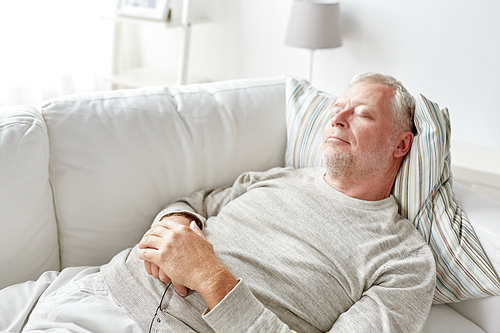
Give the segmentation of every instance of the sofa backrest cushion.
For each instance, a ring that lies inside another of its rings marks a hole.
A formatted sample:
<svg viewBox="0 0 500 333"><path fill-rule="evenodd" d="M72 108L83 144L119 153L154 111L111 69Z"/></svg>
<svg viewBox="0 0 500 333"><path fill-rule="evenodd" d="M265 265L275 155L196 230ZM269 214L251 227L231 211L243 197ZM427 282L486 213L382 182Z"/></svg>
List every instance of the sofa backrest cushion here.
<svg viewBox="0 0 500 333"><path fill-rule="evenodd" d="M205 187L216 187L230 183L241 173L248 170L262 170L283 165L286 141L285 106L285 78L250 79L172 87L156 87L105 92L63 97L46 102L41 108L48 127L51 150L51 168L50 179L53 187L56 212L59 228L59 236L62 267L78 265L96 265L106 263L120 250L135 245L149 227L156 214L173 199Z"/></svg>
<svg viewBox="0 0 500 333"><path fill-rule="evenodd" d="M48 177L49 153L49 146L46 126L39 112L31 107L0 107L0 184L1 188L0 195L0 265L2 273L0 275L0 288L16 283L37 279L41 273L47 270L59 270L59 257L56 222L54 216L52 195Z"/></svg>

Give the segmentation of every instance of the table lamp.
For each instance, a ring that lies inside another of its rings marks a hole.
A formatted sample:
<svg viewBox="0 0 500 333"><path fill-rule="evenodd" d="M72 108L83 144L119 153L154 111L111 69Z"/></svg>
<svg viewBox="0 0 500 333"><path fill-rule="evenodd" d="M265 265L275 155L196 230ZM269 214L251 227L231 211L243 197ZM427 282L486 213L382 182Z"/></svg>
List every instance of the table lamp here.
<svg viewBox="0 0 500 333"><path fill-rule="evenodd" d="M291 46L310 49L309 78L310 83L312 79L314 52L317 49L341 47L342 43L340 28L340 14L339 3L334 1L320 0L294 0L288 25L285 38L285 44Z"/></svg>

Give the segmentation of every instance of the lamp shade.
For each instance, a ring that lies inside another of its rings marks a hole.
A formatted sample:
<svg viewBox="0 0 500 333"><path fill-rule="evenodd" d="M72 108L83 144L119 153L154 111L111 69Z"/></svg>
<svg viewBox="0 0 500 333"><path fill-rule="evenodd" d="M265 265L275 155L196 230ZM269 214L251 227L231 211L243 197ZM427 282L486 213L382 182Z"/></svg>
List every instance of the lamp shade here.
<svg viewBox="0 0 500 333"><path fill-rule="evenodd" d="M333 48L341 46L342 42L340 28L340 11L339 2L315 0L310 1L304 0L293 0L291 13L285 37L285 45L311 49L328 48Z"/></svg>

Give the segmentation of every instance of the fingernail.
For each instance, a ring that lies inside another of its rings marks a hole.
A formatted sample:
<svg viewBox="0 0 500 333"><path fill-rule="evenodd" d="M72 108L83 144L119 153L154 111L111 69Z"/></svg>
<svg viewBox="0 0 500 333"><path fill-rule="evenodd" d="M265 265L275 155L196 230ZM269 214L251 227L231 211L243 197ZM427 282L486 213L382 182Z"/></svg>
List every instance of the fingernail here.
<svg viewBox="0 0 500 333"><path fill-rule="evenodd" d="M194 220L190 222L190 228L194 231L195 231L197 226L195 221Z"/></svg>

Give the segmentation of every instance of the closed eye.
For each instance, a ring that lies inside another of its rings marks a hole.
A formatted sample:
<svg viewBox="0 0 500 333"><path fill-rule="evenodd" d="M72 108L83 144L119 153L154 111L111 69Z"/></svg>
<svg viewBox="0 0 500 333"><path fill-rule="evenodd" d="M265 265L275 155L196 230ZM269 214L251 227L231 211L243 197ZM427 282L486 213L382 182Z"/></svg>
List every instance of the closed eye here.
<svg viewBox="0 0 500 333"><path fill-rule="evenodd" d="M355 108L355 114L362 118L369 119L374 119L373 114L373 112L371 112L371 109L365 105L361 105Z"/></svg>
<svg viewBox="0 0 500 333"><path fill-rule="evenodd" d="M373 119L373 114L367 110L356 110L355 114L360 117L362 118L369 119Z"/></svg>

